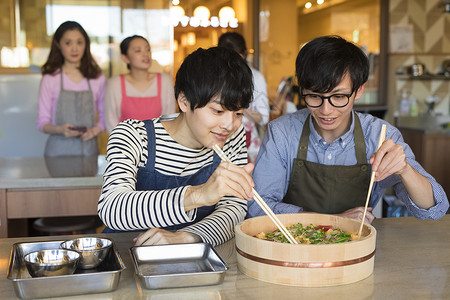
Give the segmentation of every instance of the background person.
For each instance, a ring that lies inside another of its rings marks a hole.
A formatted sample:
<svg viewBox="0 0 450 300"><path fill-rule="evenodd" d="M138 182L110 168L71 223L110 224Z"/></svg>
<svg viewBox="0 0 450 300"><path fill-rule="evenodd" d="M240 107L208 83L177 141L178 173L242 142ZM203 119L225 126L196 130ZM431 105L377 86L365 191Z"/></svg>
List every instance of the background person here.
<svg viewBox="0 0 450 300"><path fill-rule="evenodd" d="M269 103L267 93L267 85L262 73L250 66L251 71L252 71L254 87L253 98L249 108L244 111L243 123L246 131L247 143L247 149L250 161L254 162L260 147L261 141L258 129L263 130L265 125L268 124L270 112ZM247 53L248 53L245 41L242 35L236 32L228 32L221 35L218 42L218 47L225 47L233 50L237 52L245 59L247 58Z"/></svg>
<svg viewBox="0 0 450 300"><path fill-rule="evenodd" d="M437 219L445 214L449 206L447 197L441 185L416 161L410 147L405 143L399 130L386 122L371 115L354 112L353 106L363 93L365 84L368 78L369 66L367 56L355 45L337 36L324 36L312 40L301 49L296 59L296 72L301 94L308 108L281 117L271 122L256 161L253 177L258 192L275 213L296 213L302 211L309 211L343 216L358 219L362 218L372 170L376 173L374 186L365 220L370 223L374 218L371 209L376 205L386 188L393 187L396 195L405 205L410 213L419 219ZM252 200L249 204L249 218L264 214L256 203ZM383 123L387 126L386 139L377 152L379 136Z"/></svg>
<svg viewBox="0 0 450 300"><path fill-rule="evenodd" d="M221 244L234 236L234 226L244 219L247 212L247 200L251 199L253 182L249 174L253 168L253 164L247 164L247 156L242 118L244 111L250 104L253 90L251 71L243 59L234 51L225 48L216 47L205 50L200 48L185 59L176 76L175 93L181 113L174 119L159 118L143 121L129 119L118 124L111 133L107 149L108 164L104 174L104 181L98 207L98 214L107 227L105 232L147 230L136 239L136 245L198 242L202 241L214 245ZM233 164L221 161L211 148L215 144L222 148Z"/></svg>
<svg viewBox="0 0 450 300"><path fill-rule="evenodd" d="M166 74L162 73L152 73L148 70L151 67L152 59L151 47L148 41L142 36L135 35L126 38L120 43L121 58L127 65L129 73L112 77L108 80L105 95L105 109L106 127L109 133L120 122L130 118L141 120L151 119L163 115L175 113L175 102L172 79Z"/></svg>
<svg viewBox="0 0 450 300"><path fill-rule="evenodd" d="M46 62L42 68L43 77L40 83L37 128L41 131L50 135L46 143L44 155L49 156L84 155L89 156L98 154L97 137L104 129L103 101L105 84L105 78L90 52L90 40L82 26L75 21L67 21L60 25L53 36L50 53Z"/></svg>

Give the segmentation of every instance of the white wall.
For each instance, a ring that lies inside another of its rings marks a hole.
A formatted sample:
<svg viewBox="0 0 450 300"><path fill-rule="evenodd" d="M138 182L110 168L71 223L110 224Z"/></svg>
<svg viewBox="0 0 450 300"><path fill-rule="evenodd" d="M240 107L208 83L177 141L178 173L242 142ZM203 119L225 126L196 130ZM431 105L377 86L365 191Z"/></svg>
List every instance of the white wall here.
<svg viewBox="0 0 450 300"><path fill-rule="evenodd" d="M35 157L43 155L47 135L44 134L37 130L36 125L38 102L38 93L41 74L28 74L26 75L0 75L0 157Z"/></svg>

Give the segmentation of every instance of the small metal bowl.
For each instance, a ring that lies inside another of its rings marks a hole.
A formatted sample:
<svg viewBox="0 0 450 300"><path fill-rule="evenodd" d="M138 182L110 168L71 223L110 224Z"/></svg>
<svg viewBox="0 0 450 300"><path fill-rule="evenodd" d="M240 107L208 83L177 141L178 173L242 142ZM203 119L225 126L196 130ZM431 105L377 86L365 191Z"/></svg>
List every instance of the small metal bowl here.
<svg viewBox="0 0 450 300"><path fill-rule="evenodd" d="M27 268L29 272L32 277L57 276L65 275L69 275L74 273L77 267L80 260L80 254L76 251L60 249L49 249L47 250L41 250L29 253L24 256L25 263Z"/></svg>
<svg viewBox="0 0 450 300"><path fill-rule="evenodd" d="M109 251L112 247L112 240L106 238L88 237L84 237L65 241L59 245L62 247L60 248L77 251L81 256L78 268L83 269L90 269L95 268L101 263L102 263L107 256Z"/></svg>

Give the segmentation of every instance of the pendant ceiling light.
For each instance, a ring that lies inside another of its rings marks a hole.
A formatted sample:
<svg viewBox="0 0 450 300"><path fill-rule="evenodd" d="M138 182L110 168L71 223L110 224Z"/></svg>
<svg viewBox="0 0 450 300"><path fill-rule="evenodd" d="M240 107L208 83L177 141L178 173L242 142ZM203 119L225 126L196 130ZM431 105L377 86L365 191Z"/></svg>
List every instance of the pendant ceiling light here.
<svg viewBox="0 0 450 300"><path fill-rule="evenodd" d="M180 22L185 15L185 13L184 9L180 6L176 5L178 6L172 6L170 9L170 14L173 26L177 26L179 22Z"/></svg>
<svg viewBox="0 0 450 300"><path fill-rule="evenodd" d="M202 21L207 20L210 18L210 11L207 7L203 6L199 6L194 9L193 15L198 18Z"/></svg>
<svg viewBox="0 0 450 300"><path fill-rule="evenodd" d="M233 8L228 6L225 6L221 8L219 12L219 18L223 20L228 22L234 19L235 17L235 12Z"/></svg>
<svg viewBox="0 0 450 300"><path fill-rule="evenodd" d="M189 25L192 27L199 27L197 26L206 27L217 27L219 26L225 28L227 27L236 28L238 27L238 19L236 18L236 14L233 8L229 6L222 7L219 11L218 16L211 16L211 13L208 7L202 5L195 8L191 17L185 15L185 11L180 5L175 5L170 8L170 13L173 26L175 27L179 25L185 27Z"/></svg>

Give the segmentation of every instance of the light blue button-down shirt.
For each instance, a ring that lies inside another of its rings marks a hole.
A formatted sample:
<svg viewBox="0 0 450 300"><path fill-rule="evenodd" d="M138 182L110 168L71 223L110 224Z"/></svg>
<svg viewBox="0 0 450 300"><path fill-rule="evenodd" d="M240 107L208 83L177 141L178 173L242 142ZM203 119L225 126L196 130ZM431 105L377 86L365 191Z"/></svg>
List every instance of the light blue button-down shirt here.
<svg viewBox="0 0 450 300"><path fill-rule="evenodd" d="M282 202L288 187L293 161L297 156L299 142L304 123L309 113L309 109L303 109L294 113L285 115L269 123L268 130L265 136L256 161L253 176L256 190L269 206L276 214L285 213L297 213L303 209L294 205ZM357 113L360 119L366 145L367 161L377 148L382 124L387 124L386 139L392 139L395 143L403 146L407 162L416 170L430 181L433 191L436 205L428 209L419 208L410 198L406 189L398 175L392 175L382 181L374 183L369 206L374 207L380 199L385 189L393 187L397 197L404 203L410 213L419 219L438 219L446 213L449 207L448 199L441 185L429 174L423 168L416 160L411 148L405 143L399 130L385 121L368 114ZM307 156L307 161L329 165L353 165L357 163L354 147L354 124L353 120L349 131L330 144L323 139L315 129L310 118L310 127L311 131ZM253 199L248 204L248 218L265 214Z"/></svg>

